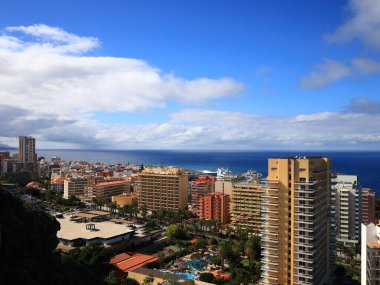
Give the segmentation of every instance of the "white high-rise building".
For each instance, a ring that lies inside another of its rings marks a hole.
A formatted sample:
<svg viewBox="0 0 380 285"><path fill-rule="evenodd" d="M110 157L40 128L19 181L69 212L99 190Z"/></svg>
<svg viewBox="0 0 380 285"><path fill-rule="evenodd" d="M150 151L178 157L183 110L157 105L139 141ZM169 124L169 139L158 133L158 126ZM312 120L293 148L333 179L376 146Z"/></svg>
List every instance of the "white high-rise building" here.
<svg viewBox="0 0 380 285"><path fill-rule="evenodd" d="M339 174L335 175L332 175L331 181L332 201L332 208L331 213L335 213L335 222L336 240L342 242L346 245L354 245L359 243L360 237L360 228L362 217L362 207L361 203L362 193L362 189L358 182L358 177L355 175L346 175Z"/></svg>
<svg viewBox="0 0 380 285"><path fill-rule="evenodd" d="M361 285L376 285L380 284L380 223L376 225L372 223L368 225L361 224Z"/></svg>

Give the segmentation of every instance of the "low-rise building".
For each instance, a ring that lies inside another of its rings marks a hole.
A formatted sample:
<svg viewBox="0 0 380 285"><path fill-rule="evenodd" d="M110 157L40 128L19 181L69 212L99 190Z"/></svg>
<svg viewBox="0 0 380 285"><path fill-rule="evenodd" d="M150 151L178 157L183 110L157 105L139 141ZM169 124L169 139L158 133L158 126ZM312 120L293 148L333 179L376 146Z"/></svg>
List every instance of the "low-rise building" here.
<svg viewBox="0 0 380 285"><path fill-rule="evenodd" d="M119 206L122 207L125 205L138 204L138 198L136 193L132 192L128 193L123 193L119 195L112 196L111 200Z"/></svg>
<svg viewBox="0 0 380 285"><path fill-rule="evenodd" d="M55 178L51 180L51 190L59 192L64 191L64 179L62 177L58 176L58 177L56 176Z"/></svg>
<svg viewBox="0 0 380 285"><path fill-rule="evenodd" d="M98 222L94 220L88 223L88 222L73 221L70 216L65 216L56 220L60 223L60 229L57 233L57 237L61 245L74 248L77 247L84 246L91 243L101 245L110 245L118 243L124 240L127 240L133 238L135 231L131 228L124 226L126 225L105 221ZM88 218L96 218L95 215L89 214ZM83 216L82 218L88 219Z"/></svg>
<svg viewBox="0 0 380 285"><path fill-rule="evenodd" d="M127 182L123 180L119 181L106 181L94 184L91 184L85 187L84 194L85 199L91 202L93 198L107 199L120 194L129 192L130 190L130 184Z"/></svg>

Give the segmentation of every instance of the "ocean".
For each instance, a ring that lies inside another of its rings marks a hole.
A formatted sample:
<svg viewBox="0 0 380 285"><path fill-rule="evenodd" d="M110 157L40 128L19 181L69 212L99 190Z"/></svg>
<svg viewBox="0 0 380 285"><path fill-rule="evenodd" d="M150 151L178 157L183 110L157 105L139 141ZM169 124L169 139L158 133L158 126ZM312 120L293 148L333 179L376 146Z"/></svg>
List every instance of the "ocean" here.
<svg viewBox="0 0 380 285"><path fill-rule="evenodd" d="M379 198L380 196L380 152L375 152L333 151L329 151L325 152L317 151L210 151L154 150L50 150L42 149L37 151L39 156L44 156L47 160L56 155L64 160L83 160L91 162L124 163L151 165L168 165L197 170L203 170L216 171L217 168L222 167L227 168L235 173L242 173L248 170L254 170L263 173L264 177L267 173L267 158L272 157L301 156L326 156L332 158L332 171L347 174L358 175L360 183L364 187L369 187L376 191Z"/></svg>

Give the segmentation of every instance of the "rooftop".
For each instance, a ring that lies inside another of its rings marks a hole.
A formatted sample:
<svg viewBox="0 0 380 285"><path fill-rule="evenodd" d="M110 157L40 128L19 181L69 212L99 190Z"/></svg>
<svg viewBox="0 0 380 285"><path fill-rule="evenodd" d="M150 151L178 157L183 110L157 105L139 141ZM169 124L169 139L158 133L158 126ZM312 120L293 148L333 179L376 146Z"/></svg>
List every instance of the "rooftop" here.
<svg viewBox="0 0 380 285"><path fill-rule="evenodd" d="M64 219L56 219L60 224L60 229L57 233L57 237L62 239L69 240L73 240L81 238L90 240L96 238L102 238L106 239L114 237L120 235L128 233L135 232L122 224L118 224L111 222L90 222L95 225L95 230L86 230L86 226L88 223L79 223L71 221L69 216L64 216Z"/></svg>
<svg viewBox="0 0 380 285"><path fill-rule="evenodd" d="M101 186L116 185L122 185L127 183L123 180L118 180L120 181L116 181L104 182L97 183L93 186Z"/></svg>
<svg viewBox="0 0 380 285"><path fill-rule="evenodd" d="M142 174L160 174L171 175L175 175L182 174L182 172L180 168L168 166L146 166L142 172Z"/></svg>
<svg viewBox="0 0 380 285"><path fill-rule="evenodd" d="M131 271L141 267L149 263L153 262L157 260L156 256L138 253L123 253L118 255L117 255L111 259L110 263L114 264L121 270L125 272L126 271Z"/></svg>

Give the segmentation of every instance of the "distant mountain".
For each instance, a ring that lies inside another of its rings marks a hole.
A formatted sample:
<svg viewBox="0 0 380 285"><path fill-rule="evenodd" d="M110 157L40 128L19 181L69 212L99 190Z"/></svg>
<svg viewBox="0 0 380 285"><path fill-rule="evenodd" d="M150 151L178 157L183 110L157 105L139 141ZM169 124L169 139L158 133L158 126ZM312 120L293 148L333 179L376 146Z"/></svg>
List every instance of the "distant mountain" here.
<svg viewBox="0 0 380 285"><path fill-rule="evenodd" d="M10 150L17 149L17 148L9 146L4 144L0 144L0 150Z"/></svg>

